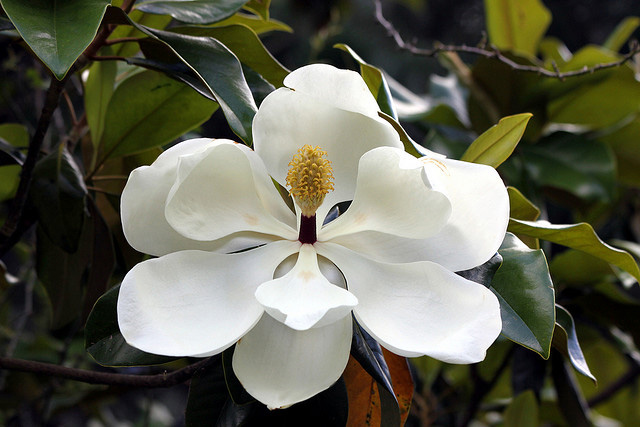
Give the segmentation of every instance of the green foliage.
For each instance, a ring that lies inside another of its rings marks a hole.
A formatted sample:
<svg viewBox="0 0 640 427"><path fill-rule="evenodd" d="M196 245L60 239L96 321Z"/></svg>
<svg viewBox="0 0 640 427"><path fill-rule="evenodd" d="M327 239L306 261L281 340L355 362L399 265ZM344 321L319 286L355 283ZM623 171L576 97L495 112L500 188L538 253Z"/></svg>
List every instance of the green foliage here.
<svg viewBox="0 0 640 427"><path fill-rule="evenodd" d="M192 24L207 24L217 22L232 16L242 7L246 0L236 0L223 2L208 0L188 0L179 2L173 1L156 1L140 2L136 7L137 9L147 13L163 15L170 15L176 20Z"/></svg>
<svg viewBox="0 0 640 427"><path fill-rule="evenodd" d="M536 54L540 40L544 34L551 21L551 14L540 0L485 0L485 5L488 34L491 42L501 49L524 53L532 56Z"/></svg>

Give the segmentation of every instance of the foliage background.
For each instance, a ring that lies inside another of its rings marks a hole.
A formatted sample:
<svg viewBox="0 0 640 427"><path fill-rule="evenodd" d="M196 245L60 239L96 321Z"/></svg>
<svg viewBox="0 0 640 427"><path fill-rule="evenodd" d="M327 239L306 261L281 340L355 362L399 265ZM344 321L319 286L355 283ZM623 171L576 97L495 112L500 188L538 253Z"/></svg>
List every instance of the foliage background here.
<svg viewBox="0 0 640 427"><path fill-rule="evenodd" d="M636 348L640 338L638 284L621 270L598 259L542 241L556 291L556 301L572 313L586 364L568 363L561 353L564 345L578 343L577 337L554 336L554 349L549 360L504 338L493 346L485 362L471 366L451 366L426 358L414 360L413 372L416 389L407 425L454 425L467 423L470 417L485 425L588 425L632 425L640 420L638 388L640 357ZM638 257L640 236L640 180L632 165L640 165L637 119L640 110L637 80L629 90L609 90L587 99L605 114L621 111L616 120L599 124L585 134L577 128L567 128L553 140L540 135L546 112L537 99L529 103L497 102L501 117L526 112L535 114L514 157L499 168L503 176L541 209L543 218L560 225L589 221L604 241L619 240ZM91 305L69 294L83 295L85 270L61 272L55 268L64 253L76 253L73 241L64 249L64 236L55 245L35 226L2 259L8 273L0 282L1 350L4 355L114 373L114 369L98 366L86 353L83 326ZM346 53L333 47L335 43L346 43L362 57L417 94L431 93L432 99L446 100L432 76L446 76L452 68L438 59L415 56L399 49L375 20L372 3L363 0L314 2L273 0L270 9L271 17L290 26L293 32L272 32L261 35L266 49L291 70L311 62L324 62L358 70L358 64ZM0 374L0 423L10 425L116 425L182 425L189 386L182 384L167 388L145 388L126 386L95 386L48 376L2 370ZM9 33L0 33L0 126L16 122L26 127L26 131L3 127L0 136L16 146L25 146L33 133L45 102L50 73ZM433 42L476 45L486 30L483 1L385 1L384 13L406 39L415 39L418 46L431 46ZM640 8L635 1L546 1L553 18L547 34L563 41L572 53L589 44L602 45L625 17L640 15ZM480 118L462 127L447 112L444 116L426 116L402 123L414 140L458 158L469 144L491 124ZM121 182L88 182L88 186L101 188L88 210L101 212L106 224L92 223L91 236L113 234L116 257L108 285L113 285L141 257L128 248L117 228L116 198ZM76 163L84 153L73 125L85 108L83 83L75 76L66 85L69 107L64 100L55 112L44 145L46 153L55 153L60 141L77 141ZM488 76L500 69L501 85L517 74L500 66L463 53L462 60L473 65L494 99L501 100L500 88ZM209 118L195 119L189 135L235 138L220 108ZM151 161L158 151L151 150L106 166L114 176ZM9 176L19 169L2 166L0 219L6 217L12 192ZM185 360L156 368L128 368L127 373L155 373L185 366ZM63 287L58 280L71 275L80 288ZM616 144L629 147L627 156L615 155ZM631 162L625 175L620 174L621 159ZM579 83L588 86L599 77L586 76ZM47 168L41 165L39 177L47 179ZM571 149L560 149L558 141L566 141ZM597 55L591 65L607 61ZM597 377L598 387L584 373ZM512 99L522 99L523 93L516 92ZM639 35L634 27L630 39ZM490 72L481 72L483 63ZM75 230L85 236L88 230ZM525 170L529 179L520 178Z"/></svg>

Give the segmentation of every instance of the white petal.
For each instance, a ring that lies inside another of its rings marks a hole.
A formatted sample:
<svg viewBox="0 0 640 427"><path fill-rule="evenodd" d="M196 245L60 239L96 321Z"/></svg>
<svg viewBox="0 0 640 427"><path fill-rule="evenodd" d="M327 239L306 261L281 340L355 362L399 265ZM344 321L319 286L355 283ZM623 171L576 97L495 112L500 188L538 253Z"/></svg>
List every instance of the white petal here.
<svg viewBox="0 0 640 427"><path fill-rule="evenodd" d="M234 254L217 254L201 251L181 251L143 262L135 266L125 277L121 285L117 306L118 324L125 339L129 344L146 352L172 356L201 356L215 354L230 346L255 325L263 312L262 306L255 300L254 293L260 284L272 279L276 266L300 246L297 242L280 241L245 252Z"/></svg>
<svg viewBox="0 0 640 427"><path fill-rule="evenodd" d="M345 213L319 231L319 240L327 241L338 236L372 230L409 238L425 238L435 234L445 225L451 213L451 204L445 194L432 188L432 184L425 177L423 164L419 160L399 149L382 147L366 152L360 160L356 191L353 201Z"/></svg>
<svg viewBox="0 0 640 427"><path fill-rule="evenodd" d="M233 357L233 369L245 389L254 397L272 409L285 407L307 399L327 389L340 378L348 361L352 336L352 318L348 316L326 326L302 331L294 330L265 314L257 325L238 342Z"/></svg>
<svg viewBox="0 0 640 427"><path fill-rule="evenodd" d="M337 68L327 64L312 64L297 69L290 73L284 80L285 86L315 99L319 102L325 103L347 111L357 112L372 118L377 118L379 109L378 105L363 79L357 72Z"/></svg>
<svg viewBox="0 0 640 427"><path fill-rule="evenodd" d="M499 303L495 295L485 286L467 280L434 263L424 262L397 264L376 262L338 245L330 243L316 243L318 252L333 261L346 277L348 289L357 296L359 303L354 309L354 314L364 329L385 347L398 354L405 356L427 355L449 363L474 363L483 360L487 349L499 335L502 327Z"/></svg>
<svg viewBox="0 0 640 427"><path fill-rule="evenodd" d="M366 152L374 148L382 146L402 147L399 137L391 125L382 119L343 109L334 104L326 103L304 93L285 88L281 88L268 95L261 105L253 121L254 146L257 154L262 158L271 176L284 186L289 163L302 145L319 146L327 152L327 159L332 163L335 190L327 195L323 204L316 214L321 220L335 203L353 199L359 158Z"/></svg>
<svg viewBox="0 0 640 427"><path fill-rule="evenodd" d="M329 282L325 276L320 271L316 252L312 245L306 244L301 246L297 261L294 267L282 277L262 284L255 293L256 298L270 315L291 328L298 330L304 330L314 327L322 327L348 315L357 303L357 298L345 289Z"/></svg>
<svg viewBox="0 0 640 427"><path fill-rule="evenodd" d="M164 215L165 204L167 196L176 178L178 159L182 155L203 151L208 147L232 142L227 140L217 140L200 138L184 141L163 152L150 166L145 166L135 169L130 175L121 197L121 215L124 233L127 240L132 247L141 252L159 256L172 252L187 249L195 249L212 250L220 245L191 240L177 233L167 222Z"/></svg>
<svg viewBox="0 0 640 427"><path fill-rule="evenodd" d="M505 236L509 218L509 199L505 186L495 169L489 166L448 159L438 159L437 162L425 161L427 173L432 182L440 181L438 185L451 201L452 212L448 222L438 233L425 241L424 251L430 252L428 259L444 266L453 271L460 271L473 268L489 260L499 248Z"/></svg>
<svg viewBox="0 0 640 427"><path fill-rule="evenodd" d="M170 225L184 236L196 240L215 240L237 232L248 231L275 235L287 239L297 239L297 232L283 221L287 218L293 220L293 213L286 210L286 206L266 173L253 169L245 149L238 144L223 144L208 149L203 152L180 158L177 180L169 193L165 210L165 215ZM279 204L283 206L279 212L284 219L277 218L267 207ZM272 202L268 205L262 201L266 198L270 198Z"/></svg>

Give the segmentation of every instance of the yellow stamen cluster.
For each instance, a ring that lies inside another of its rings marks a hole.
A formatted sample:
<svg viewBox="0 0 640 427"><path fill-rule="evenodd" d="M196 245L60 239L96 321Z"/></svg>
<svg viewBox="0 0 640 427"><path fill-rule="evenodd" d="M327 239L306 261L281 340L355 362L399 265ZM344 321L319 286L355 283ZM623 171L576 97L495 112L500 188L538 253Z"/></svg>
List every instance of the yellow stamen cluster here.
<svg viewBox="0 0 640 427"><path fill-rule="evenodd" d="M321 150L318 145L314 148L309 145L304 145L293 158L289 165L289 170L286 179L286 184L290 189L289 193L291 194L301 210L302 215L311 218L322 203L326 194L333 190L333 174L330 161L324 158L326 155L326 151Z"/></svg>

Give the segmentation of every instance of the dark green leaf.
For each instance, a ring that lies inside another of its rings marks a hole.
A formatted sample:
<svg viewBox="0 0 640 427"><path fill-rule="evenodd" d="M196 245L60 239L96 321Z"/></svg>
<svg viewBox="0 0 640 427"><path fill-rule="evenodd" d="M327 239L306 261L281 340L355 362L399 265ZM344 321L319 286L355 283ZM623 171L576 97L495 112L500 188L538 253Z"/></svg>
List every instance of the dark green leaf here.
<svg viewBox="0 0 640 427"><path fill-rule="evenodd" d="M637 135L640 135L640 116L636 115L633 119L623 126L617 128L612 132L608 134L600 136L600 140L608 144L615 154L617 167L618 179L624 183L633 186L640 187L640 150L638 150L638 144Z"/></svg>
<svg viewBox="0 0 640 427"><path fill-rule="evenodd" d="M553 346L561 352L564 356L568 358L571 363L576 370L596 383L596 378L592 375L582 352L577 336L573 318L569 312L562 306L556 304L556 326L553 337Z"/></svg>
<svg viewBox="0 0 640 427"><path fill-rule="evenodd" d="M200 96L187 86L159 73L149 71L133 75L120 84L113 94L107 108L103 135L101 143L100 163L107 158L117 157L140 152L153 147L164 145L207 120L216 109L216 104Z"/></svg>
<svg viewBox="0 0 640 427"><path fill-rule="evenodd" d="M172 31L182 34L199 37L211 37L217 40L225 46L235 54L242 64L247 66L262 76L270 83L276 87L283 87L283 81L289 71L271 55L254 32L248 27L241 25L228 25L230 26L202 27L185 27L173 28Z"/></svg>
<svg viewBox="0 0 640 427"><path fill-rule="evenodd" d="M190 381L188 398L185 413L185 422L186 426L192 426L217 425L216 423L219 419L229 398L222 365L222 357L218 357L214 363L199 371L192 377Z"/></svg>
<svg viewBox="0 0 640 427"><path fill-rule="evenodd" d="M234 15L244 4L248 0L229 0L225 1L213 0L184 0L178 1L164 0L155 0L140 3L136 5L136 9L147 13L165 15L170 15L177 20L193 24L208 24L220 21Z"/></svg>
<svg viewBox="0 0 640 427"><path fill-rule="evenodd" d="M20 34L28 45L53 73L58 79L62 79L79 56L84 51L94 38L106 9L110 2L106 0L0 0L0 3Z"/></svg>
<svg viewBox="0 0 640 427"><path fill-rule="evenodd" d="M99 363L106 366L136 366L160 364L176 360L175 358L150 354L137 349L127 344L119 330L117 319L117 302L120 286L116 286L103 295L96 303L88 318L85 328L85 346L89 354Z"/></svg>
<svg viewBox="0 0 640 427"><path fill-rule="evenodd" d="M105 118L108 105L114 90L115 82L117 71L117 65L115 61L95 61L89 68L89 72L84 87L84 99L86 119L91 133L91 139L96 154L97 154L98 144L102 138L105 122ZM102 50L101 54L108 55L114 54L108 47Z"/></svg>
<svg viewBox="0 0 640 427"><path fill-rule="evenodd" d="M535 394L531 390L518 394L506 408L504 414L504 427L535 427L539 426L539 416L538 405Z"/></svg>
<svg viewBox="0 0 640 427"><path fill-rule="evenodd" d="M29 196L31 201L37 212L39 223L52 242L70 253L75 252L78 247L78 240L82 230L86 207L85 199L87 192L81 172L73 159L62 143L58 149L38 162L33 171L33 179Z"/></svg>
<svg viewBox="0 0 640 427"><path fill-rule="evenodd" d="M509 339L538 353L545 359L549 357L551 342L555 320L554 299L554 291L553 286L544 254L541 250L534 250L530 249L509 232L498 252L503 256L503 263L495 274L490 288L496 295L500 303L503 326L502 333Z"/></svg>
<svg viewBox="0 0 640 427"><path fill-rule="evenodd" d="M558 404L565 419L571 427L588 427L592 425L590 420L588 407L575 378L567 367L562 356L555 352L552 358L552 377L558 399Z"/></svg>
<svg viewBox="0 0 640 427"><path fill-rule="evenodd" d="M481 265L469 270L456 272L456 273L468 280L485 285L486 287L490 287L493 277L503 261L502 256L497 252L490 260Z"/></svg>
<svg viewBox="0 0 640 427"><path fill-rule="evenodd" d="M512 232L538 238L583 251L606 261L621 268L633 276L640 281L640 270L634 258L627 252L614 248L600 240L590 225L586 223L572 224L551 224L545 221L525 221L510 219L508 230Z"/></svg>
<svg viewBox="0 0 640 427"><path fill-rule="evenodd" d="M171 16L164 15L147 14L135 9L128 14L130 20L144 26L159 29L164 29L172 20ZM128 21L122 22L118 18L115 23L121 23L126 25L118 25L111 34L109 39L136 38L141 38L146 37L144 33L132 26L128 25ZM131 57L136 55L140 49L136 42L132 42L119 43L112 46L115 55L126 57ZM114 17L113 13L114 8L110 8L107 13L107 17Z"/></svg>
<svg viewBox="0 0 640 427"><path fill-rule="evenodd" d="M532 116L530 112L502 118L498 123L479 136L469 147L460 160L470 162L479 163L497 167L507 159L512 153L523 135L529 120Z"/></svg>
<svg viewBox="0 0 640 427"><path fill-rule="evenodd" d="M527 220L536 220L540 214L540 210L517 189L509 186L507 189L509 195L510 205L510 216L513 218Z"/></svg>
<svg viewBox="0 0 640 427"><path fill-rule="evenodd" d="M222 352L222 363L226 385L230 397L233 403L239 405L244 405L255 401L255 399L246 391L233 371L232 363L235 346L234 346Z"/></svg>
<svg viewBox="0 0 640 427"><path fill-rule="evenodd" d="M227 19L216 23L215 26L240 25L248 27L259 35L272 31L282 31L292 33L293 31L291 27L284 23L274 19L265 20L260 17L246 14L238 13Z"/></svg>

